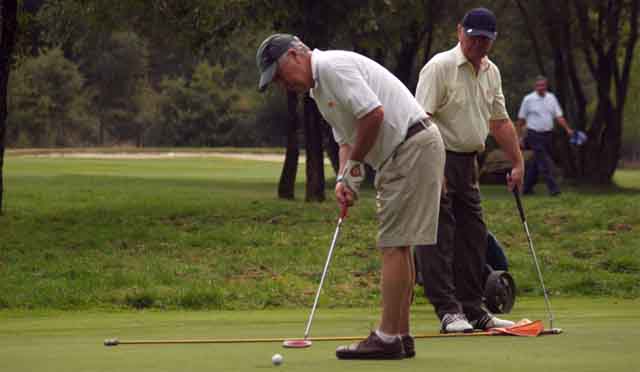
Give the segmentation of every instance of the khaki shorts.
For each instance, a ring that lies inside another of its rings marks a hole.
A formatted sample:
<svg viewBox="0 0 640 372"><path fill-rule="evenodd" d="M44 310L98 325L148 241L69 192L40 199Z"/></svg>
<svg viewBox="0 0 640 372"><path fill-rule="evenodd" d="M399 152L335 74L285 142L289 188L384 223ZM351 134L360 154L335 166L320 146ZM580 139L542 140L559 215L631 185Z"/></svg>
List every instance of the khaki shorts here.
<svg viewBox="0 0 640 372"><path fill-rule="evenodd" d="M416 134L400 145L377 173L375 181L377 214L379 224L378 237L378 244L379 248L435 244L437 240L437 231L441 191L444 174L445 156L444 145L438 129L435 124L431 124L424 130Z"/></svg>

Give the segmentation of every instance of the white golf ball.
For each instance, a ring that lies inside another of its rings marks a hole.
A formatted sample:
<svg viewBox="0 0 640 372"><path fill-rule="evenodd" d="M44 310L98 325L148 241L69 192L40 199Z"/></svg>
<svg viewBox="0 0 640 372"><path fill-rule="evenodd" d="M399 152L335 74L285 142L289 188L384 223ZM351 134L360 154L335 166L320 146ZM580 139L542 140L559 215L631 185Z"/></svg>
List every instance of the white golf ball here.
<svg viewBox="0 0 640 372"><path fill-rule="evenodd" d="M282 364L283 362L283 356L280 354L274 354L272 357L272 361L273 365L278 366Z"/></svg>

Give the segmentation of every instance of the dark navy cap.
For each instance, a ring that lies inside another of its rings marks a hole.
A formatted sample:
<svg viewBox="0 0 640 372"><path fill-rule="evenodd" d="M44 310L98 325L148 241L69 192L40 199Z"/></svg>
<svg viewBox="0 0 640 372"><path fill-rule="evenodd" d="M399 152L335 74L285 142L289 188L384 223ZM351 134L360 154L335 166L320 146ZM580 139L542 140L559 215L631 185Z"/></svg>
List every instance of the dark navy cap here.
<svg viewBox="0 0 640 372"><path fill-rule="evenodd" d="M466 13L462 21L462 26L466 35L471 36L482 36L490 38L491 40L495 40L497 36L496 16L489 10L485 8L475 8Z"/></svg>
<svg viewBox="0 0 640 372"><path fill-rule="evenodd" d="M258 90L262 92L272 80L275 74L277 67L277 59L287 51L296 37L289 34L273 34L263 41L257 50L256 59L257 64L260 74L260 78Z"/></svg>

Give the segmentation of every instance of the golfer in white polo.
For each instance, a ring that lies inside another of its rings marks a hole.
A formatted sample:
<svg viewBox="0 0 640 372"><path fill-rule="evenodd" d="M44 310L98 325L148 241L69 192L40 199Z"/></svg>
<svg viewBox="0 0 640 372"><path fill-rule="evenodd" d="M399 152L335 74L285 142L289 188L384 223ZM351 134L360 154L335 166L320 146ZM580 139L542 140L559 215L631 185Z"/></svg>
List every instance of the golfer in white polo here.
<svg viewBox="0 0 640 372"><path fill-rule="evenodd" d="M364 179L365 161L377 171L375 181L378 223L377 245L381 249L382 265L382 314L379 326L366 340L336 349L336 356L342 359L396 359L415 356L414 342L409 332L409 313L415 279L415 269L410 247L419 244L434 244L436 240L439 204L444 168L444 147L439 131L406 87L392 74L382 66L367 57L348 51L312 51L296 37L286 34L275 34L266 39L258 49L257 60L260 76L259 90L263 90L272 81L287 90L309 94L315 101L322 115L332 127L334 136L340 147L340 170L335 190L337 201L344 205L353 205L358 198L361 183Z"/></svg>

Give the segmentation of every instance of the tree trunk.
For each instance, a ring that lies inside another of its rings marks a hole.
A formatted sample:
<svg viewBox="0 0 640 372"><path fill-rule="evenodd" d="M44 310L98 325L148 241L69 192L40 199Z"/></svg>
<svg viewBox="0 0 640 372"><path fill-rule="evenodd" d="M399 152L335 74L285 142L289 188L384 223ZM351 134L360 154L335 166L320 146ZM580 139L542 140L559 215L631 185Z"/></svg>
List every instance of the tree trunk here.
<svg viewBox="0 0 640 372"><path fill-rule="evenodd" d="M429 61L432 55L433 40L435 27L440 20L441 22L441 17L442 13L445 8L445 0L429 0L428 5L425 5L425 23L426 39L424 42L424 53L422 66L419 66L419 70Z"/></svg>
<svg viewBox="0 0 640 372"><path fill-rule="evenodd" d="M297 172L299 155L298 136L298 114L297 110L298 104L298 97L296 93L292 92L287 92L287 100L289 119L287 123L287 144L285 158L278 188L278 197L284 199L294 199L295 195L295 184Z"/></svg>
<svg viewBox="0 0 640 372"><path fill-rule="evenodd" d="M3 214L4 184L3 173L6 133L6 120L8 115L7 106L7 92L13 52L15 45L17 30L17 0L3 0L0 6L0 12L1 16L0 21L1 26L0 43L0 215Z"/></svg>
<svg viewBox="0 0 640 372"><path fill-rule="evenodd" d="M323 151L323 131L324 123L315 101L306 93L303 97L303 114L306 158L306 178L305 201L317 201L321 202L325 200L324 156ZM305 0L300 2L302 9L302 14L299 32L304 42L312 48L325 49L329 47L330 35L329 31L333 26L333 20L329 17L328 6L322 2L311 0Z"/></svg>
<svg viewBox="0 0 640 372"><path fill-rule="evenodd" d="M330 160L333 169L336 176L337 177L339 170L339 146L333 137L333 133L331 127L327 124L323 126L325 130L325 139L326 137L325 147L328 157Z"/></svg>
<svg viewBox="0 0 640 372"><path fill-rule="evenodd" d="M305 201L317 201L321 202L325 200L325 188L324 165L322 142L323 137L322 132L322 117L313 99L306 94L304 97L304 116L305 138L306 162L306 190Z"/></svg>
<svg viewBox="0 0 640 372"><path fill-rule="evenodd" d="M99 146L104 146L104 138L105 126L102 118L98 118L98 123L99 121L98 127L99 125L98 136L98 142Z"/></svg>
<svg viewBox="0 0 640 372"><path fill-rule="evenodd" d="M605 104L599 104L598 111L594 120L602 129L601 133L590 138L588 150L586 154L586 160L584 164L584 180L591 184L603 185L611 183L611 179L616 168L619 158L620 139L617 137L620 131L621 123L615 109L609 105Z"/></svg>
<svg viewBox="0 0 640 372"><path fill-rule="evenodd" d="M570 27L568 20L570 17L570 11L568 5L562 2L547 1L545 7L549 17L546 17L547 38L551 47L552 58L553 62L553 85L551 88L557 97L559 102L565 113L564 115L571 122L570 108L573 107L571 88L568 71L570 68L570 34L568 35ZM576 169L574 157L566 137L565 131L555 128L553 138L554 160L562 167L564 176L570 178L574 178L576 174ZM536 36L534 32L530 32L530 37L536 41ZM526 10L520 2L517 6L522 7L521 12L526 12ZM531 26L525 22L528 28Z"/></svg>
<svg viewBox="0 0 640 372"><path fill-rule="evenodd" d="M519 0L515 0L517 6L523 19L528 36L532 44L534 55L539 72L544 76L547 76L541 48L540 47L540 43L537 37L534 26L532 24L531 18L527 9L523 2Z"/></svg>
<svg viewBox="0 0 640 372"><path fill-rule="evenodd" d="M414 68L416 56L418 52L420 43L423 41L426 30L421 30L419 24L414 23L411 29L413 30L400 41L400 49L396 57L396 67L394 73L399 80L411 91L415 91L415 83L410 81L411 79Z"/></svg>

